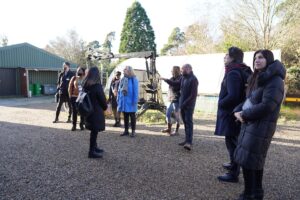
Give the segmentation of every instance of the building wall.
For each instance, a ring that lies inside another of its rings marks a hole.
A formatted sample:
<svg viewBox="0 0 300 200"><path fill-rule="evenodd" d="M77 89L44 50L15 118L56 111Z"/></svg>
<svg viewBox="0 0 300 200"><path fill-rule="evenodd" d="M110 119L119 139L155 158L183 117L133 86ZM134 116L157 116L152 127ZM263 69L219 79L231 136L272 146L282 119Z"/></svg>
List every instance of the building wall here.
<svg viewBox="0 0 300 200"><path fill-rule="evenodd" d="M56 86L58 76L58 72L56 71L41 71L29 70L29 84L33 84L38 83L42 85L45 84L55 84Z"/></svg>

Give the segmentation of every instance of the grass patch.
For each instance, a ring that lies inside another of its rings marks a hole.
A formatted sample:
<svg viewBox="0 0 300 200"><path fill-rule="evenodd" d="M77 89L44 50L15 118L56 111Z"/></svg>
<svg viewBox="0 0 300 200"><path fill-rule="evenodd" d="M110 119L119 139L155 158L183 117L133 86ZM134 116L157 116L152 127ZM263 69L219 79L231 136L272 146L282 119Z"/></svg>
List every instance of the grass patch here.
<svg viewBox="0 0 300 200"><path fill-rule="evenodd" d="M280 113L279 121L282 122L299 121L300 121L300 106L296 105L290 105L284 104L286 105L282 105Z"/></svg>
<svg viewBox="0 0 300 200"><path fill-rule="evenodd" d="M138 121L146 124L151 124L153 123L158 124L165 124L165 115L162 113L156 110L147 110L138 120Z"/></svg>

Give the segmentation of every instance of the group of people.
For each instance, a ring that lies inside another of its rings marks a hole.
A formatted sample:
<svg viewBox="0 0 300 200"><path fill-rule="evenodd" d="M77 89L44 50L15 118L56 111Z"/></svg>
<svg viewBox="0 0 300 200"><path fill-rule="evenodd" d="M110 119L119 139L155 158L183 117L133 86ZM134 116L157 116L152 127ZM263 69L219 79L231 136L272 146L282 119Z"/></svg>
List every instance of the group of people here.
<svg viewBox="0 0 300 200"><path fill-rule="evenodd" d="M229 155L230 162L222 165L228 172L217 178L221 181L228 182L237 182L241 167L243 172L244 182L244 191L239 198L241 200L261 200L264 196L264 191L262 186L263 172L267 154L273 135L274 135L281 105L284 95L284 82L286 71L284 67L280 61L274 59L273 53L269 50L259 50L254 53L253 62L253 71L243 63L243 51L236 47L230 47L224 59L225 69L225 74L222 82L219 96L217 118L215 134L225 136L225 142Z"/></svg>
<svg viewBox="0 0 300 200"><path fill-rule="evenodd" d="M253 62L253 70L243 63L244 52L237 47L230 47L224 58L225 74L221 86L218 103L217 119L215 130L216 135L225 136L225 142L229 156L229 162L222 165L227 171L225 174L217 177L222 182L237 182L242 167L245 189L238 199L263 199L264 193L262 186L263 171L268 149L275 131L281 104L284 94L284 82L286 71L281 62L274 59L273 53L269 50L259 50L254 53ZM121 80L121 72L117 72L110 86L109 97L107 102L100 80L98 67L91 67L85 71L82 67L77 68L76 76L72 77L69 63L64 63L64 70L59 78L59 91L60 95L54 123L58 121L59 112L63 103L71 96L69 107L73 109L73 125L72 130L76 130L77 113L75 104L79 91L84 90L89 94L95 111L84 119L81 115L80 126L81 130L85 127L90 130L90 141L89 158L101 158L104 150L99 148L96 141L98 132L105 130L105 119L104 112L107 108L107 103L111 104L115 120L115 127L121 127L121 112L124 117L124 132L120 135L135 137L136 133L136 116L138 101L138 81L131 66L126 66L123 71L124 75ZM198 82L190 64L184 64L181 68L177 66L172 67L172 78L159 78L169 84L168 101L166 113L167 128L161 131L171 136L178 135L180 126L180 117L183 122L185 134L185 140L178 144L191 152L193 143L193 116L198 91ZM171 130L174 119L176 124L174 132ZM71 120L71 111L67 121ZM128 131L131 124L131 132Z"/></svg>

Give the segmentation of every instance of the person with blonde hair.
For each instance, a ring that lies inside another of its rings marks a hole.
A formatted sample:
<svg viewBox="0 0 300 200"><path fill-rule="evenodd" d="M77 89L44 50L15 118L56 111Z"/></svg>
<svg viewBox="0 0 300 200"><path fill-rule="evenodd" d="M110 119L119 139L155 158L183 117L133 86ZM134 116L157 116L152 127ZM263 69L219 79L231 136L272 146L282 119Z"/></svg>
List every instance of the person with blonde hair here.
<svg viewBox="0 0 300 200"><path fill-rule="evenodd" d="M129 119L130 117L132 131L130 135L131 137L135 137L136 123L136 117L135 115L137 111L138 97L139 92L138 89L138 81L131 66L126 66L123 71L124 75L119 84L117 99L118 105L118 112L123 112L124 118L124 132L119 136L128 136L129 134Z"/></svg>

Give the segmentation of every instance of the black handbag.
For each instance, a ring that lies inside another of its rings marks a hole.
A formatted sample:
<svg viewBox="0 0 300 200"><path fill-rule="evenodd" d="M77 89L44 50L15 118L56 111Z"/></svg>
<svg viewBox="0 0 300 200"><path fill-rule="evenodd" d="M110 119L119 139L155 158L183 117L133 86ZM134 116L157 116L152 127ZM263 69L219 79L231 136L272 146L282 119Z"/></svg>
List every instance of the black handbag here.
<svg viewBox="0 0 300 200"><path fill-rule="evenodd" d="M94 112L94 109L90 98L89 93L82 91L81 91L78 96L76 100L76 106L80 115L86 117L90 115Z"/></svg>

